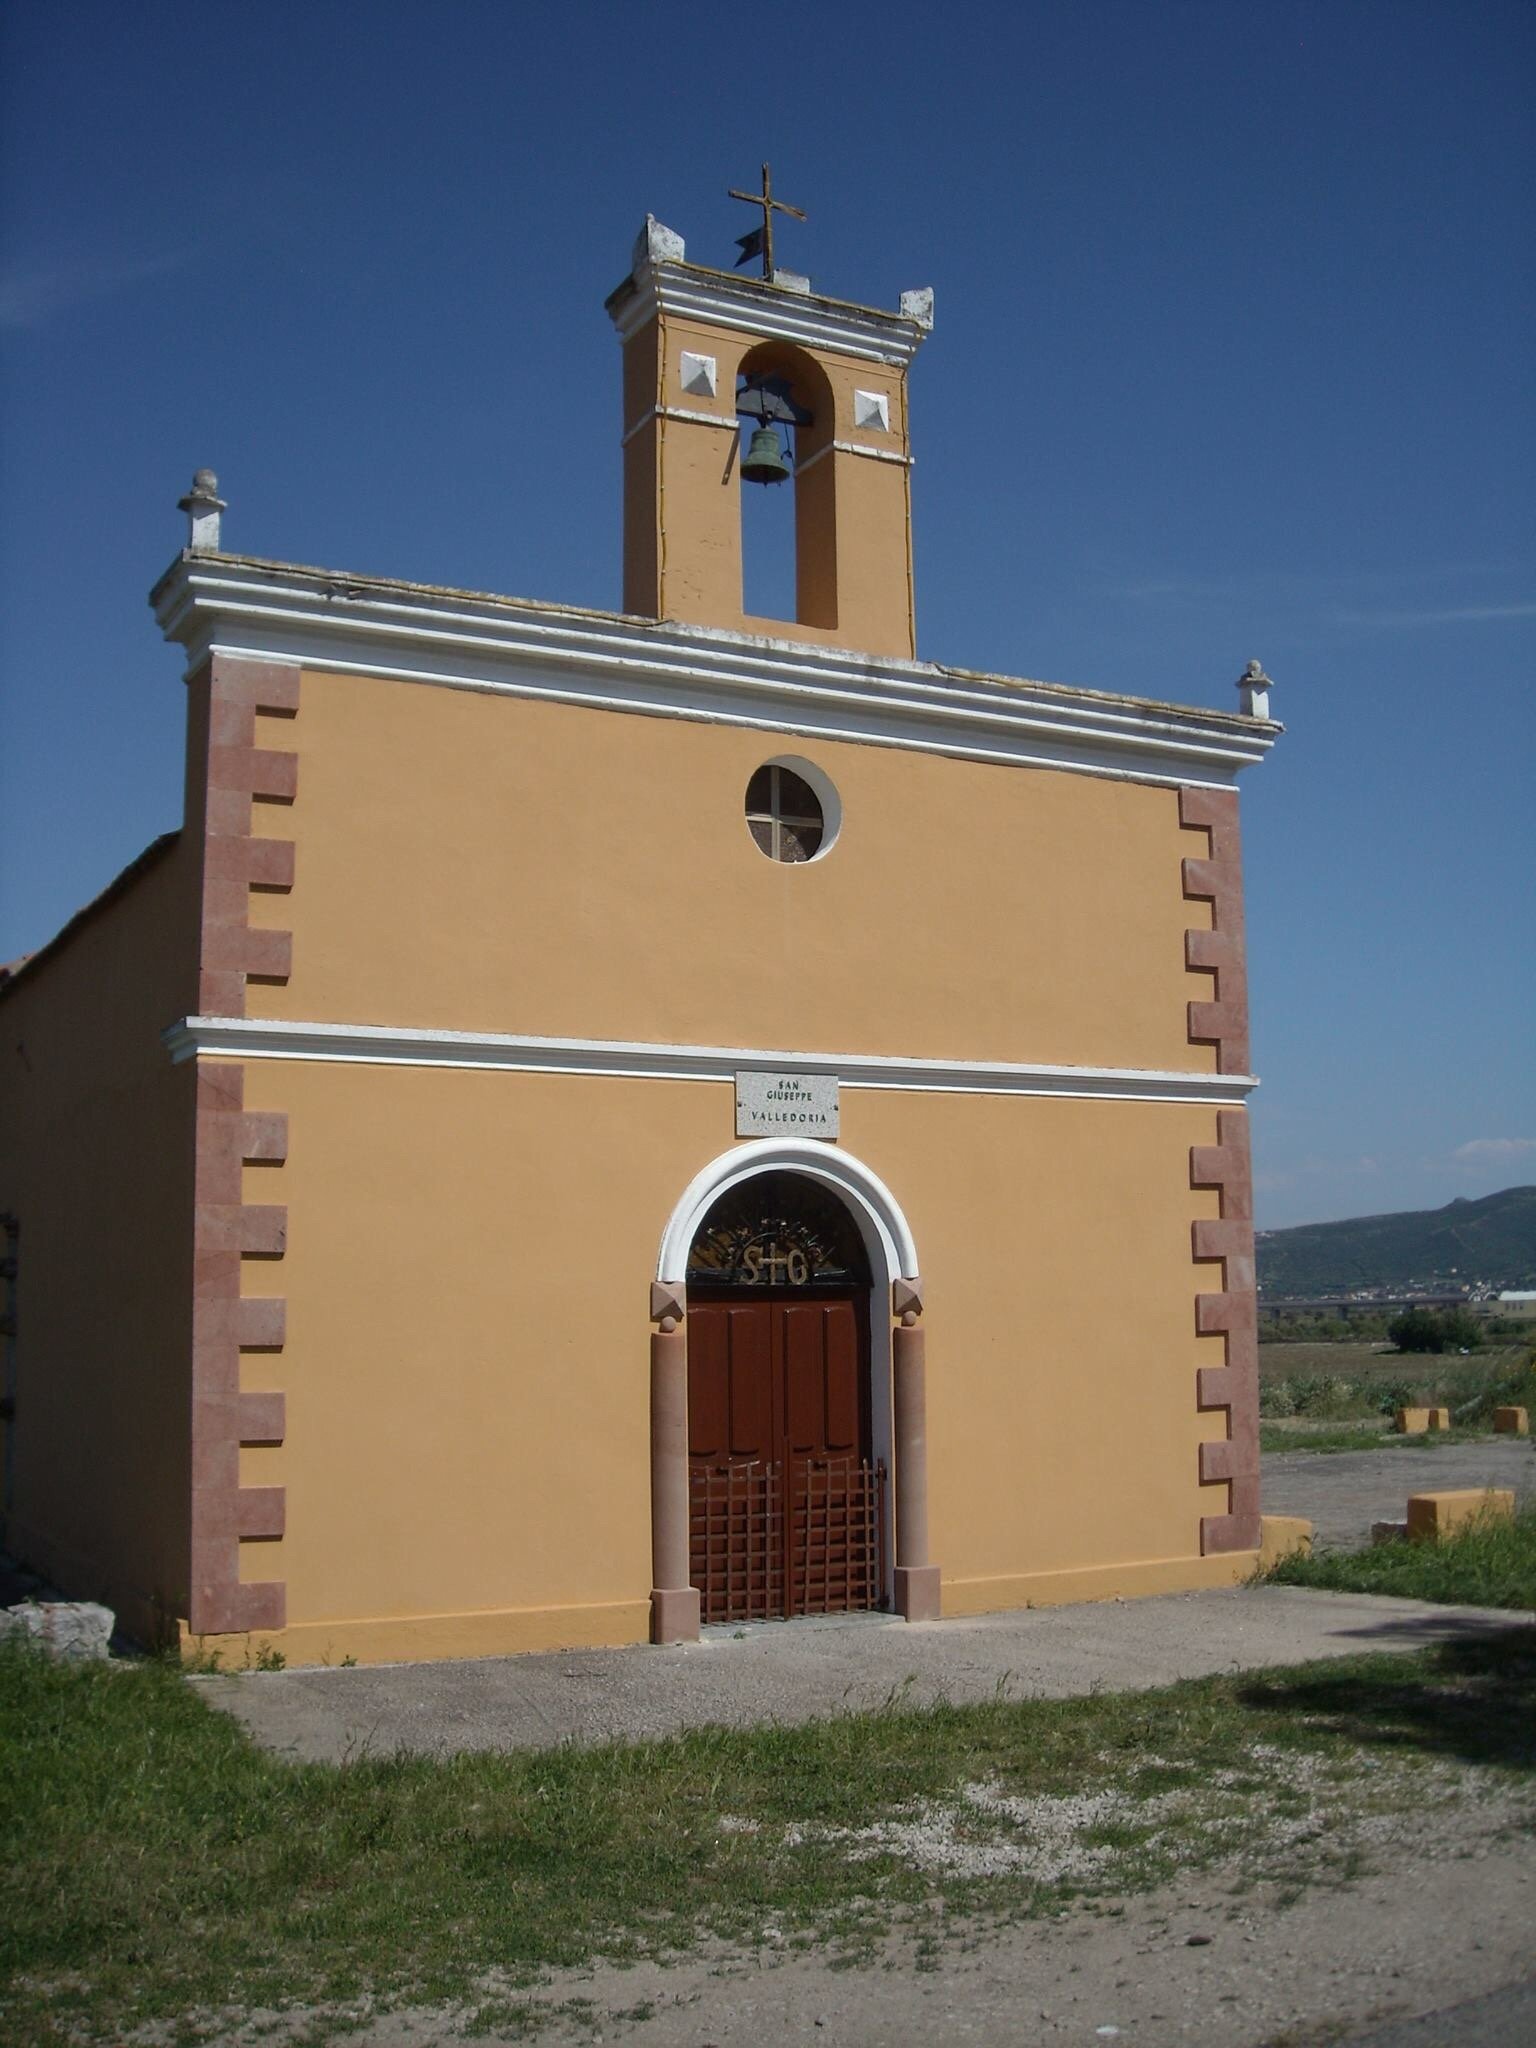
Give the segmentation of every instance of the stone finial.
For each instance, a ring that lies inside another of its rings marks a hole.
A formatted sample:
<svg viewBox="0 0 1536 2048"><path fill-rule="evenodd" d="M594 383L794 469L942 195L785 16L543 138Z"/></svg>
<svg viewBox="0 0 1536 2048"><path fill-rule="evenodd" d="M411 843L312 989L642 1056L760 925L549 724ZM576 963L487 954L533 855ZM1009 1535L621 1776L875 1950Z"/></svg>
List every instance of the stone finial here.
<svg viewBox="0 0 1536 2048"><path fill-rule="evenodd" d="M903 317L912 321L925 332L931 331L934 323L934 291L932 286L915 290L904 291L900 294L899 311Z"/></svg>
<svg viewBox="0 0 1536 2048"><path fill-rule="evenodd" d="M685 243L683 237L657 220L655 216L648 213L633 248L632 255L632 272L638 272L644 265L670 261L681 262L685 260Z"/></svg>
<svg viewBox="0 0 1536 2048"><path fill-rule="evenodd" d="M227 504L217 496L217 476L210 468L196 470L190 492L178 501L178 508L188 515L189 527L188 547L192 552L219 552L221 515Z"/></svg>
<svg viewBox="0 0 1536 2048"><path fill-rule="evenodd" d="M1250 660L1237 684L1240 695L1240 708L1243 715L1264 719L1269 717L1268 692L1274 686L1258 660Z"/></svg>

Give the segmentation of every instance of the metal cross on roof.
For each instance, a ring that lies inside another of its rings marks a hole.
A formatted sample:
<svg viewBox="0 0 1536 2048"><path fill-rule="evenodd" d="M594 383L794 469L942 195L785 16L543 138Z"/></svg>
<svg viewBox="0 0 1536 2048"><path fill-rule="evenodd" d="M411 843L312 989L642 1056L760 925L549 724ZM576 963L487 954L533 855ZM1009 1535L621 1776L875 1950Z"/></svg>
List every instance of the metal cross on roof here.
<svg viewBox="0 0 1536 2048"><path fill-rule="evenodd" d="M729 189L728 197L763 208L763 225L736 240L740 252L735 268L758 255L762 256L764 278L771 281L774 273L772 216L776 210L802 221L808 217L801 209L772 197L770 165L765 162L762 166L762 190L760 194Z"/></svg>

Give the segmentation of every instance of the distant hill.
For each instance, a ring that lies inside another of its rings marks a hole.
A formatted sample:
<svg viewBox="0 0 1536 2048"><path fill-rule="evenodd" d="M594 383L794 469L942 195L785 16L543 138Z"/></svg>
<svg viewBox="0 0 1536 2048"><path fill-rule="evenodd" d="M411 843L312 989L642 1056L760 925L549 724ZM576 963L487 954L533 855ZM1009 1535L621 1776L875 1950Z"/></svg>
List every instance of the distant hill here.
<svg viewBox="0 0 1536 2048"><path fill-rule="evenodd" d="M1398 1291L1485 1282L1499 1288L1536 1287L1536 1187L1525 1185L1475 1200L1458 1199L1439 1209L1378 1215L1257 1233L1257 1267L1263 1297L1316 1298L1369 1287Z"/></svg>

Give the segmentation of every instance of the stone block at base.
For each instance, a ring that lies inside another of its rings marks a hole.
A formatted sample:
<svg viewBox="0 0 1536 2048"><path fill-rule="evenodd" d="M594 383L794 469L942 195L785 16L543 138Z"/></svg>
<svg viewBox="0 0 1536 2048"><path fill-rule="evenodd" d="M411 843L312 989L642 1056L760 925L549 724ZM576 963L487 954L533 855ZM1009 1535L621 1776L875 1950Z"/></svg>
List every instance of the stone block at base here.
<svg viewBox="0 0 1536 2048"><path fill-rule="evenodd" d="M1493 1429L1499 1433L1509 1433L1524 1436L1529 1434L1529 1413L1525 1406L1502 1406L1495 1408L1493 1415Z"/></svg>
<svg viewBox="0 0 1536 2048"><path fill-rule="evenodd" d="M1432 1432L1448 1432L1451 1427L1449 1409L1442 1407L1406 1407L1397 1409L1395 1417L1395 1431L1401 1434L1422 1434Z"/></svg>
<svg viewBox="0 0 1536 2048"><path fill-rule="evenodd" d="M692 1642L699 1640L701 1607L699 1589L690 1587L678 1589L652 1589L651 1640L653 1644Z"/></svg>
<svg viewBox="0 0 1536 2048"><path fill-rule="evenodd" d="M1407 1521L1402 1519L1375 1520L1371 1525L1371 1540L1373 1545L1405 1538L1407 1534Z"/></svg>
<svg viewBox="0 0 1536 2048"><path fill-rule="evenodd" d="M1407 1534L1413 1538L1437 1540L1478 1520L1512 1520L1514 1513L1514 1494L1512 1490L1487 1488L1454 1490L1410 1496L1407 1503Z"/></svg>
<svg viewBox="0 0 1536 2048"><path fill-rule="evenodd" d="M1265 1570L1287 1557L1297 1554L1310 1555L1315 1527L1310 1520L1298 1517L1265 1515L1260 1517L1259 1569Z"/></svg>
<svg viewBox="0 0 1536 2048"><path fill-rule="evenodd" d="M97 1603L30 1600L0 1613L0 1634L30 1639L54 1657L78 1659L106 1659L115 1619L113 1611Z"/></svg>
<svg viewBox="0 0 1536 2048"><path fill-rule="evenodd" d="M938 1565L921 1567L895 1567L895 1602L898 1613L909 1622L941 1619L941 1574Z"/></svg>

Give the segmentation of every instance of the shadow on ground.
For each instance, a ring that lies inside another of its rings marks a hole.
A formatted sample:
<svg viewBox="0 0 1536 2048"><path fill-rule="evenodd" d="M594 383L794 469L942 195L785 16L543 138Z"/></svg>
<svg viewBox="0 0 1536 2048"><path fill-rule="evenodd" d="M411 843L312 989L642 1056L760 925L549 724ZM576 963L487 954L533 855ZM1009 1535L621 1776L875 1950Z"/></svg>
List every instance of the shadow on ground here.
<svg viewBox="0 0 1536 2048"><path fill-rule="evenodd" d="M1272 1713L1293 1712L1311 1726L1325 1728L1357 1743L1484 1765L1536 1771L1536 1630L1509 1630L1463 1622L1454 1638L1426 1653L1428 1662L1405 1668L1394 1656L1332 1667L1314 1665L1298 1673L1255 1673L1240 1684L1237 1696L1244 1703ZM1413 1623L1386 1625L1411 1631Z"/></svg>

